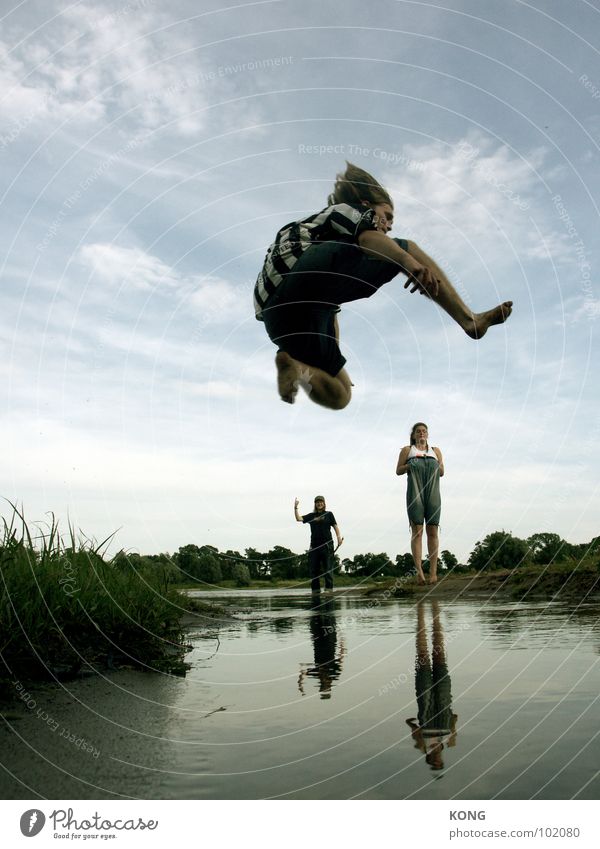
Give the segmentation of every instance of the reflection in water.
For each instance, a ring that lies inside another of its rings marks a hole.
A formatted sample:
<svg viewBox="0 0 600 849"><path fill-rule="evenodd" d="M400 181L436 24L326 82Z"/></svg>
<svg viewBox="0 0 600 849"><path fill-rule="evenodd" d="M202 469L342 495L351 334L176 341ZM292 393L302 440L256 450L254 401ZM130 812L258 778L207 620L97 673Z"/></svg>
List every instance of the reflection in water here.
<svg viewBox="0 0 600 849"><path fill-rule="evenodd" d="M340 637L340 646L338 651L334 600L330 599L324 600L316 599L310 603L310 608L313 612L309 620L309 625L313 644L314 658L314 665L303 663L298 680L298 686L301 694L305 696L304 683L305 678L316 678L319 683L320 699L329 699L334 681L340 676L345 652L344 639Z"/></svg>
<svg viewBox="0 0 600 849"><path fill-rule="evenodd" d="M425 754L425 758L432 770L441 770L444 766L442 755L445 743L450 747L456 744L456 725L457 715L452 712L451 681L446 661L443 630L441 625L439 601L431 600L432 620L432 651L430 656L428 646L425 619L425 602L419 602L417 608L416 658L415 663L415 686L418 710L418 717L405 720L411 729L413 739L417 748Z"/></svg>

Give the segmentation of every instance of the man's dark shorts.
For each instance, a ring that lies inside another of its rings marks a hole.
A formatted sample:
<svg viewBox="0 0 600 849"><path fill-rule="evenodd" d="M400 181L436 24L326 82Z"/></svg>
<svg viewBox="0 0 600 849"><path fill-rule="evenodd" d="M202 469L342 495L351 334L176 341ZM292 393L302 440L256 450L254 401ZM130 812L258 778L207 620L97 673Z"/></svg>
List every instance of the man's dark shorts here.
<svg viewBox="0 0 600 849"><path fill-rule="evenodd" d="M346 363L335 338L335 317L340 304L369 297L402 270L396 263L371 258L354 243L328 241L311 246L299 259L291 272L286 275L263 309L263 318L268 335L278 347L300 362L320 368L335 377ZM407 240L394 239L403 250L408 250Z"/></svg>

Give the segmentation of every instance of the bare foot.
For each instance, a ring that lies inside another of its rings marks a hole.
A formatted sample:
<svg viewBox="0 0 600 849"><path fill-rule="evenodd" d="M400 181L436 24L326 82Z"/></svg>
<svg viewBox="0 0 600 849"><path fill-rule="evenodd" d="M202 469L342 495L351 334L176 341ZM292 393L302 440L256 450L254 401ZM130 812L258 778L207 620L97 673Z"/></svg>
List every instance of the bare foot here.
<svg viewBox="0 0 600 849"><path fill-rule="evenodd" d="M507 301L493 309L473 315L473 321L468 326L464 328L467 335L474 339L481 339L485 334L490 326L504 323L510 315L512 311L512 301Z"/></svg>
<svg viewBox="0 0 600 849"><path fill-rule="evenodd" d="M275 361L278 374L277 377L278 390L281 398L284 402L292 404L294 403L298 390L299 367L298 364L290 355L283 351L279 351L276 356Z"/></svg>
<svg viewBox="0 0 600 849"><path fill-rule="evenodd" d="M418 573L417 576L417 584L420 585L425 585L425 578L423 573Z"/></svg>
<svg viewBox="0 0 600 849"><path fill-rule="evenodd" d="M434 575L429 577L429 584L436 584L437 582L437 576Z"/></svg>

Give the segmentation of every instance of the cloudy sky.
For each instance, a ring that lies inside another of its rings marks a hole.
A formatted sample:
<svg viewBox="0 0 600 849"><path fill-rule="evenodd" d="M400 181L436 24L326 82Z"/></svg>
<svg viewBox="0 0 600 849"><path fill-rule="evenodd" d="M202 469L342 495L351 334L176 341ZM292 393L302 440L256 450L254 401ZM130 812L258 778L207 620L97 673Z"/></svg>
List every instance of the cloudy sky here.
<svg viewBox="0 0 600 849"><path fill-rule="evenodd" d="M3 377L1 495L23 506L29 520L43 522L49 511L98 541L117 530L113 547L155 554L192 542L233 549L307 546L307 531L292 520L294 495L307 512L316 493L325 493L345 537L343 553L408 551L404 479L394 476L397 455L416 419L429 423L431 440L444 451L442 545L464 559L485 534L504 528L520 536L552 530L575 544L600 533L597 471L600 465L600 411L597 404L600 87L600 7L597 1L383 0L379 2L263 0L224 7L213 0L74 2L2 2L1 123L2 198L0 315ZM320 210L346 158L375 174L391 190L397 211L393 235L410 237L439 261L473 310L514 299L510 321L475 343L425 298L407 293L398 277L373 298L345 306L340 318L342 347L355 388L352 403L344 412L326 411L302 396L292 408L279 401L275 388L274 347L253 315L251 292L266 249L280 225Z"/></svg>

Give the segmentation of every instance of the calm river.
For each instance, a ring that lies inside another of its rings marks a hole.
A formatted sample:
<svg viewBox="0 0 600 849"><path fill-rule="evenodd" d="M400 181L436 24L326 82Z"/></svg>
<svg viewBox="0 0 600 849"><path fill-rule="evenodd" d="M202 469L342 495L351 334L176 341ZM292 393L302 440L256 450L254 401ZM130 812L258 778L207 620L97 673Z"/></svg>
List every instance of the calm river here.
<svg viewBox="0 0 600 849"><path fill-rule="evenodd" d="M342 594L315 604L304 591L241 592L209 595L236 615L206 631L189 632L191 669L186 678L122 671L59 685L43 685L12 706L0 738L0 791L3 798L179 798L183 799L312 798L447 799L598 798L600 789L599 687L600 682L598 604L518 603L485 599L460 601L384 601Z"/></svg>

